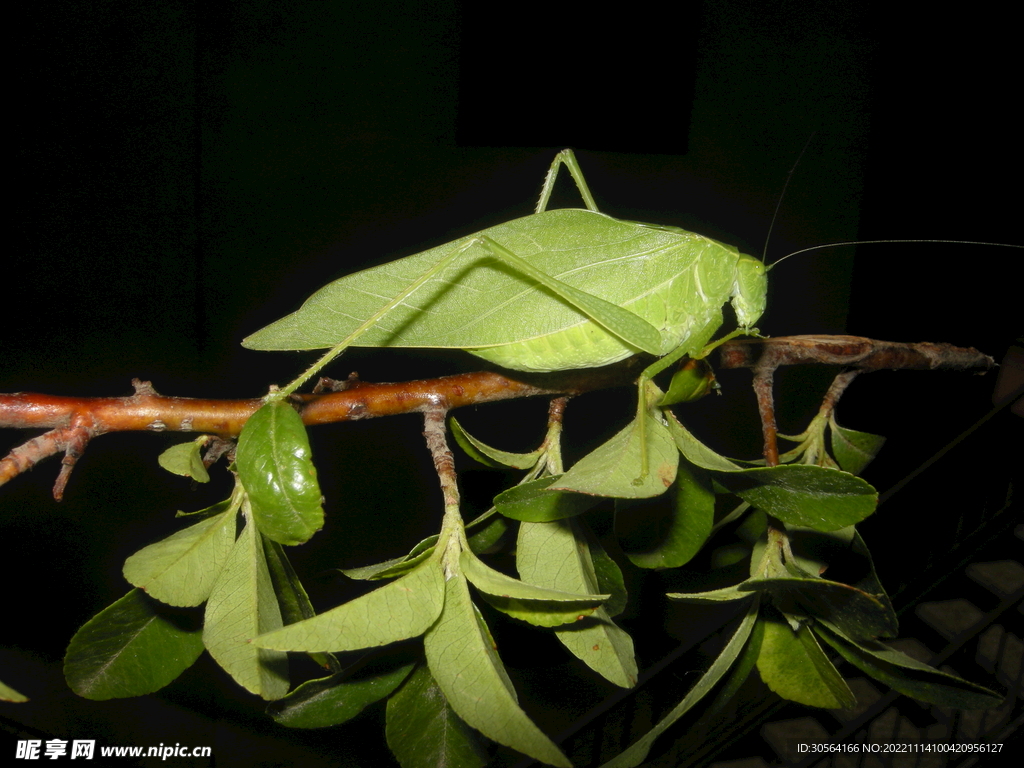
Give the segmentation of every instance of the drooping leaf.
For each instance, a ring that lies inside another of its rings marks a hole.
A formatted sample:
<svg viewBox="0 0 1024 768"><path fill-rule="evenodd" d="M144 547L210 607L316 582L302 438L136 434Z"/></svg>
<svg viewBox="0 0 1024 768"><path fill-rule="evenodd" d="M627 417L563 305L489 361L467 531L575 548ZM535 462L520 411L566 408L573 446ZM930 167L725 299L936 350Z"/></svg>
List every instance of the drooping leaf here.
<svg viewBox="0 0 1024 768"><path fill-rule="evenodd" d="M354 675L343 672L324 678L307 681L286 696L268 705L267 711L275 721L287 727L300 728L319 728L333 726L347 721L359 714L368 706L388 696L408 677L414 666L411 662L393 668L368 670Z"/></svg>
<svg viewBox="0 0 1024 768"><path fill-rule="evenodd" d="M745 581L738 585L714 590L692 593L667 593L669 598L686 602L707 603L727 602L748 599L758 591L751 586L751 581Z"/></svg>
<svg viewBox="0 0 1024 768"><path fill-rule="evenodd" d="M831 445L833 453L839 465L843 470L858 476L880 451L884 444L885 438L881 436L848 429L838 426L832 414L829 421L831 429Z"/></svg>
<svg viewBox="0 0 1024 768"><path fill-rule="evenodd" d="M521 523L517 547L517 567L524 581L550 588L570 590L582 593L593 593L598 589L598 578L590 552L588 538L577 521L567 520L551 523ZM604 607L599 607L590 616L556 629L556 636L571 653L611 682L622 687L632 687L636 682L638 674L632 638L612 621Z"/></svg>
<svg viewBox="0 0 1024 768"><path fill-rule="evenodd" d="M513 487L497 495L494 499L495 508L503 515L512 519L531 522L546 522L579 515L600 503L601 499L594 496L577 493L549 490L553 486L559 484L562 476L546 476Z"/></svg>
<svg viewBox="0 0 1024 768"><path fill-rule="evenodd" d="M810 528L821 531L832 531L858 523L873 513L877 504L878 492L864 480L843 471L810 465L781 465L774 467L760 467L734 472L717 474L716 479L746 501L788 524Z"/></svg>
<svg viewBox="0 0 1024 768"><path fill-rule="evenodd" d="M680 453L693 464L704 469L720 472L729 472L743 469L739 465L717 453L693 436L670 411L665 411L668 429Z"/></svg>
<svg viewBox="0 0 1024 768"><path fill-rule="evenodd" d="M319 615L256 638L252 645L284 651L346 651L379 646L421 635L439 617L444 599L444 575L438 559L434 557L421 563L408 574L369 593Z"/></svg>
<svg viewBox="0 0 1024 768"><path fill-rule="evenodd" d="M10 702L19 703L28 701L28 697L27 697L9 686L0 681L0 700Z"/></svg>
<svg viewBox="0 0 1024 768"><path fill-rule="evenodd" d="M487 753L483 737L466 724L454 711L425 664L420 664L388 702L387 709L386 734L389 747L403 768L437 768L444 765L453 768L482 768L487 762Z"/></svg>
<svg viewBox="0 0 1024 768"><path fill-rule="evenodd" d="M634 501L620 500L616 502L615 530L625 553L633 564L643 568L677 568L690 561L705 543L713 528L715 498L709 473L684 458L680 462L675 483L669 493L652 501Z"/></svg>
<svg viewBox="0 0 1024 768"><path fill-rule="evenodd" d="M496 467L504 466L522 470L528 470L536 464L542 454L542 450L538 449L528 453L511 453L491 447L471 436L458 422L455 418L449 418L452 434L457 442L470 457L487 466Z"/></svg>
<svg viewBox="0 0 1024 768"><path fill-rule="evenodd" d="M775 604L782 610L795 610L832 621L843 628L851 636L860 639L872 639L876 637L894 637L898 629L896 618L885 596L872 595L849 585L820 578L794 578L758 579L747 584L772 593Z"/></svg>
<svg viewBox="0 0 1024 768"><path fill-rule="evenodd" d="M608 554L585 521L576 521L572 527L578 536L581 532L585 537L596 579L596 592L601 593L607 593L612 596L601 606L609 617L613 617L625 610L628 600L628 595L622 571L617 563Z"/></svg>
<svg viewBox="0 0 1024 768"><path fill-rule="evenodd" d="M643 763L657 738L684 715L708 693L726 674L733 666L746 646L758 616L758 602L753 601L740 624L718 657L677 706L646 734L619 755L601 766L601 768L635 768Z"/></svg>
<svg viewBox="0 0 1024 768"><path fill-rule="evenodd" d="M551 486L551 490L561 490L600 496L623 498L650 498L664 493L675 480L678 461L678 452L668 429L657 413L646 408L627 427L579 461ZM647 462L645 476L642 453L645 447ZM644 419L644 428L640 426L640 419Z"/></svg>
<svg viewBox="0 0 1024 768"><path fill-rule="evenodd" d="M953 675L937 670L877 641L854 641L843 633L838 627L827 622L819 622L815 627L815 633L824 640L846 660L880 682L903 694L930 704L961 709L986 709L1002 704L1003 697L994 692Z"/></svg>
<svg viewBox="0 0 1024 768"><path fill-rule="evenodd" d="M282 615L282 622L287 625L315 616L315 611L303 586L289 560L282 545L267 538L263 538L262 543L268 569Z"/></svg>
<svg viewBox="0 0 1024 768"><path fill-rule="evenodd" d="M273 540L286 545L297 545L306 541L323 526L321 495L305 429L299 414L285 400L275 400L265 404L248 419L237 442L236 463L241 482L249 496L256 524L261 532Z"/></svg>
<svg viewBox="0 0 1024 768"><path fill-rule="evenodd" d="M466 580L457 574L446 582L444 607L439 619L425 634L424 645L430 672L455 712L469 725L491 739L551 765L571 768L571 764L561 751L529 718L519 706L515 692L494 646L487 627L472 605Z"/></svg>
<svg viewBox="0 0 1024 768"><path fill-rule="evenodd" d="M158 458L158 463L166 470L174 474L190 477L198 482L207 483L210 478L201 456L201 449L208 439L205 435L197 440L173 446L164 451Z"/></svg>
<svg viewBox="0 0 1024 768"><path fill-rule="evenodd" d="M834 709L848 709L856 705L856 699L849 687L822 651L810 629L803 623L796 632L782 618L766 611L759 620L764 621L764 634L757 665L761 677L768 687L783 698L810 706Z"/></svg>
<svg viewBox="0 0 1024 768"><path fill-rule="evenodd" d="M548 602L587 603L596 606L611 596L607 594L578 593L540 586L513 578L491 568L470 551L463 551L460 556L460 566L467 579L479 590L490 595L514 598L520 600L535 600Z"/></svg>
<svg viewBox="0 0 1024 768"><path fill-rule="evenodd" d="M425 560L432 556L439 537L435 534L423 539L413 547L407 555L371 565L341 570L347 577L358 580L381 580L400 577L408 573ZM508 529L509 523L492 508L465 525L471 551L479 554L485 552L495 545Z"/></svg>
<svg viewBox="0 0 1024 768"><path fill-rule="evenodd" d="M237 506L193 525L139 551L126 560L123 569L124 578L134 586L144 590L151 596L168 604L178 606L198 606L207 599L235 541L235 522Z"/></svg>
<svg viewBox="0 0 1024 768"><path fill-rule="evenodd" d="M315 616L315 611L303 586L289 560L282 545L267 538L261 537L268 569L282 615L282 621L286 626ZM311 653L310 657L324 668L335 672L340 671L340 666L331 653Z"/></svg>
<svg viewBox="0 0 1024 768"><path fill-rule="evenodd" d="M194 662L202 652L203 645L200 627L190 627L187 616L170 611L138 589L134 589L91 619L72 638L65 657L64 673L70 687L80 696L94 700L139 696L158 690L171 682Z"/></svg>
<svg viewBox="0 0 1024 768"><path fill-rule="evenodd" d="M672 414L668 413L668 427L680 451L690 462L711 472L715 481L753 505L789 524L824 531L836 530L859 522L874 512L877 502L877 491L865 481L846 472L819 466L790 464L774 467L756 467L745 469L716 453L695 438Z"/></svg>
<svg viewBox="0 0 1024 768"><path fill-rule="evenodd" d="M282 619L260 540L260 534L251 519L247 519L245 527L235 543L210 595L206 609L203 636L203 642L217 663L243 687L267 700L278 699L288 691L287 658L285 654L257 647L249 641L258 635L282 627Z"/></svg>

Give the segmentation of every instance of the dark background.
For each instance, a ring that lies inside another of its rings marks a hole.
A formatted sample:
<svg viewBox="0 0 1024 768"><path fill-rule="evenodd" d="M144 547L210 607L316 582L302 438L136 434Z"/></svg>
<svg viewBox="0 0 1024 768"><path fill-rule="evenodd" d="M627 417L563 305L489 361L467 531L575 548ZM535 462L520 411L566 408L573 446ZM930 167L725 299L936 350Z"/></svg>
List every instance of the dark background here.
<svg viewBox="0 0 1024 768"><path fill-rule="evenodd" d="M378 2L53 3L22 13L15 30L11 244L0 278L6 305L0 341L0 390L82 395L128 395L132 377L152 380L159 392L183 396L250 397L293 378L306 358L242 350L239 339L293 309L317 287L354 269L391 260L531 212L545 171L557 149L574 146L601 209L617 217L688 227L760 255L787 175L808 139L767 245L769 262L801 247L852 239L935 238L1020 243L1019 63L1008 18L892 17L865 3L684 2L668 14L637 7L610 17L579 7ZM97 440L76 469L62 505L49 498L55 459L0 491L8 599L0 646L0 676L33 700L0 708L0 717L61 738L97 738L102 744L212 743L221 765L308 763L316 749L328 763L371 732L366 724L328 734L283 734L206 659L160 696L140 702L85 702L66 692L59 661L74 629L127 590L119 569L126 556L178 527L173 510L200 508L223 496L225 486L198 489L156 470L156 455L179 436L116 435ZM872 245L798 255L772 273L765 334L848 332L883 339L971 344L998 358L1021 332L1021 251L960 245ZM328 528L294 555L300 569L359 565L399 554L436 527L441 507L414 416L316 430L312 436L328 503ZM885 489L987 410L994 376L881 372L854 384L839 413L846 426L891 435L890 448L869 477ZM694 407L693 427L720 449L748 457L759 450L746 373L723 375L726 395ZM461 353L355 351L330 369L339 378L356 369L369 381L416 378L475 368ZM540 435L543 404L478 409L464 417L495 442L528 442ZM615 429L630 407L627 393L581 402L568 423L583 444ZM797 431L827 384L828 373L782 380L782 428ZM866 526L872 548L907 532L935 511L912 504ZM338 584L327 578L310 586L320 607L336 604ZM984 467L946 479L952 487L984 484ZM306 741L277 754L268 746L286 737ZM510 422L530 425L531 435L507 434Z"/></svg>

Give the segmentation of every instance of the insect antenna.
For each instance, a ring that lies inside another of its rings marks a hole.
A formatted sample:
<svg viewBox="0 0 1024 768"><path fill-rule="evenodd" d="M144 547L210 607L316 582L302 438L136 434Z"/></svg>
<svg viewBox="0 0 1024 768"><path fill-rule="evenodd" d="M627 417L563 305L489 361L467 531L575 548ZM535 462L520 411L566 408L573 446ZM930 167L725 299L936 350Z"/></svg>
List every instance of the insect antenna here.
<svg viewBox="0 0 1024 768"><path fill-rule="evenodd" d="M768 269L772 269L780 263L793 256L813 251L835 247L890 243L897 244L946 244L975 245L1024 249L1024 245L992 242L986 241L973 241L942 239L880 239L878 240L868 240L846 241L822 244L801 249L786 255L768 266Z"/></svg>
<svg viewBox="0 0 1024 768"><path fill-rule="evenodd" d="M764 243L761 262L766 262L768 245L789 185L797 168L818 131L812 131L800 153L788 172L786 180L777 201Z"/></svg>

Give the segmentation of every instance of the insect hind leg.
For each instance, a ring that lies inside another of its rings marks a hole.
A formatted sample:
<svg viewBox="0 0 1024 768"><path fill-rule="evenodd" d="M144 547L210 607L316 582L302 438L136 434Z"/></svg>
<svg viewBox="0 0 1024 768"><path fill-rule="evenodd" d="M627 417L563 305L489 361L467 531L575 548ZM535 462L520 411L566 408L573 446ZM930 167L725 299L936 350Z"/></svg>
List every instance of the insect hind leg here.
<svg viewBox="0 0 1024 768"><path fill-rule="evenodd" d="M548 171L543 185L540 198L534 213L541 213L546 210L550 199L560 166L564 165L577 185L587 209L595 212L599 212L594 199L585 180L574 153L571 149L565 149L557 154Z"/></svg>

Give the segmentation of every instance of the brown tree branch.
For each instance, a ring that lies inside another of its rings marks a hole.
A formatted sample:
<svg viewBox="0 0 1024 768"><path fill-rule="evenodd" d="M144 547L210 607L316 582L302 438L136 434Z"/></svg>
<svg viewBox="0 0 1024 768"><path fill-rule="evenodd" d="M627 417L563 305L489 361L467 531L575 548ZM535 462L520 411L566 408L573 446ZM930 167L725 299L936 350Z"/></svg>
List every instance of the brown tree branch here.
<svg viewBox="0 0 1024 768"><path fill-rule="evenodd" d="M50 430L13 449L0 463L0 486L47 457L63 451L66 457L53 494L59 499L73 465L92 437L114 431L183 431L230 437L237 435L248 418L261 404L263 399L219 400L160 396L148 382L133 380L136 394L126 397L94 398L65 397L31 393L0 394L0 428ZM318 394L293 395L305 424L311 425L457 407L539 395L570 395L632 383L643 366L643 360L633 359L599 369L539 375L480 372L435 379L398 383L365 383L352 378L338 392L321 385ZM760 404L771 409L771 374L778 366L803 364L836 365L864 371L887 369L946 369L985 371L994 366L992 359L974 350L929 343L906 344L846 336L798 336L767 339L734 340L720 346L721 368L754 368Z"/></svg>

